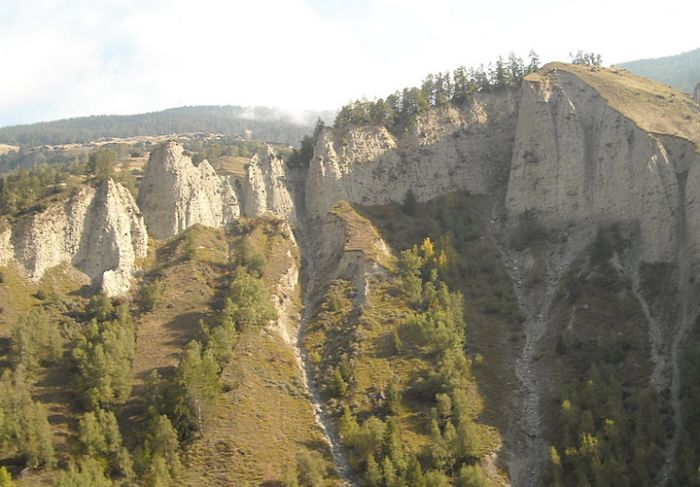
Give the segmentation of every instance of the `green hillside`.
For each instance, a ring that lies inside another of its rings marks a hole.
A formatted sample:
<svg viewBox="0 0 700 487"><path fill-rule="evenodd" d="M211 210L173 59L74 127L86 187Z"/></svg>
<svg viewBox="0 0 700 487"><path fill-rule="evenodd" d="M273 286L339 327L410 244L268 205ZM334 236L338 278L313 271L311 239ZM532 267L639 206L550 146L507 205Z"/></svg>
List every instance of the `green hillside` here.
<svg viewBox="0 0 700 487"><path fill-rule="evenodd" d="M295 144L305 135L312 131L318 117L331 121L334 116L333 112L306 112L297 120L275 108L263 107L219 106L191 106L167 109L162 111L131 115L102 115L74 118L24 125L11 126L0 128L0 143L29 146L76 143L86 143L105 137L120 138L144 135L159 135L194 132L209 132L227 135L240 135L250 130L254 138L268 142Z"/></svg>
<svg viewBox="0 0 700 487"><path fill-rule="evenodd" d="M676 55L658 58L637 60L618 64L617 66L628 70L636 74L656 80L682 90L688 93L692 93L697 83L700 83L700 48Z"/></svg>

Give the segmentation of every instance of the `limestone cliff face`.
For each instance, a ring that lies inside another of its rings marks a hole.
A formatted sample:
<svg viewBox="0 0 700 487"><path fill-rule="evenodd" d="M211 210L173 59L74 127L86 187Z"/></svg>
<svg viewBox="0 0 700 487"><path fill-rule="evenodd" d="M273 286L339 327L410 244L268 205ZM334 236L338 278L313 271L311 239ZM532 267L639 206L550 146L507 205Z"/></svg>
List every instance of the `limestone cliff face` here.
<svg viewBox="0 0 700 487"><path fill-rule="evenodd" d="M138 203L144 214L146 225L150 236L160 239L169 239L195 224L219 228L239 217L240 211L233 179L225 176L219 176L206 160L197 166L193 164L191 158L184 154L182 146L174 141L160 145L151 155L139 190Z"/></svg>
<svg viewBox="0 0 700 487"><path fill-rule="evenodd" d="M277 155L278 154L268 145L263 153L254 155L246 169L246 174L242 184L243 204L243 215L249 218L257 217L267 213L272 214L291 222L296 222L296 217L294 203L291 195L285 161Z"/></svg>
<svg viewBox="0 0 700 487"><path fill-rule="evenodd" d="M597 225L609 221L636 221L640 227L642 259L649 262L670 261L678 246L679 218L689 204L695 205L698 156L689 142L644 131L632 120L613 108L595 89L571 73L555 70L545 75L527 79L523 83L506 205L510 215L517 215L533 209L550 225L583 224ZM690 184L686 192L686 176Z"/></svg>
<svg viewBox="0 0 700 487"><path fill-rule="evenodd" d="M367 205L402 201L410 188L419 200L430 199L450 191L461 189L477 194L493 192L507 175L515 129L516 98L512 91L504 91L496 94L478 95L470 106L462 110L451 108L430 111L409 124L398 138L382 127L361 127L344 130L325 129L317 140L313 157L310 163L306 183L306 208L312 216L322 216L338 201L344 200Z"/></svg>
<svg viewBox="0 0 700 487"><path fill-rule="evenodd" d="M72 264L87 275L109 295L124 294L128 289L137 258L144 257L147 251L147 236L143 219L130 193L124 187L109 180L96 189L87 187L65 202L51 206L41 213L23 218L0 235L0 263L17 262L32 279L40 279L48 269L63 263Z"/></svg>

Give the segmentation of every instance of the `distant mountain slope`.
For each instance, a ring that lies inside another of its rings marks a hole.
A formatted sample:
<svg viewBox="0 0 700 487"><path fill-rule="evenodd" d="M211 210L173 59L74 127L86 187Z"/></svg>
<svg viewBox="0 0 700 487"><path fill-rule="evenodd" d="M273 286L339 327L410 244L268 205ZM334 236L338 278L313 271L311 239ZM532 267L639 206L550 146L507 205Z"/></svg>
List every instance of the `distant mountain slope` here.
<svg viewBox="0 0 700 487"><path fill-rule="evenodd" d="M692 93L697 83L700 83L700 48L676 55L652 59L644 59L623 63L616 65L639 75L647 77L667 84L682 90L688 93Z"/></svg>
<svg viewBox="0 0 700 487"><path fill-rule="evenodd" d="M84 143L104 137L127 137L139 135L160 135L174 133L199 132L212 132L230 135L242 134L247 130L251 131L254 138L268 142L291 144L297 144L300 139L311 132L318 116L331 123L335 116L333 112L305 112L301 120L297 120L275 108L261 107L215 106L193 106L168 109L158 112L130 115L103 115L65 119L56 121L6 127L0 128L0 143L26 145L31 146L49 144Z"/></svg>

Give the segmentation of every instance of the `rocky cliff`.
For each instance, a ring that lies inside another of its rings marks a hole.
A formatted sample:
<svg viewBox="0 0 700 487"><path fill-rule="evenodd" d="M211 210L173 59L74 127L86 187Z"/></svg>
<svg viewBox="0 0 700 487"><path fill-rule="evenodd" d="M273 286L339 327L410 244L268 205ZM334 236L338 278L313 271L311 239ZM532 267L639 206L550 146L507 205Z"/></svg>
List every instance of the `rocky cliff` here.
<svg viewBox="0 0 700 487"><path fill-rule="evenodd" d="M343 130L325 129L317 140L306 181L306 208L311 216L322 216L338 201L343 200L366 205L401 202L410 188L420 202L450 191L461 189L477 194L489 193L497 190L507 176L515 130L516 94L505 89L502 93L477 95L471 104L463 109L451 108L431 111L415 118L398 137L383 127L360 127Z"/></svg>
<svg viewBox="0 0 700 487"><path fill-rule="evenodd" d="M226 176L219 176L206 160L195 166L190 157L185 154L182 146L175 142L167 142L158 147L150 156L139 191L138 203L143 212L149 235L158 239L167 239L174 236L195 224L218 228L238 218L240 214L239 199L234 186L234 180Z"/></svg>
<svg viewBox="0 0 700 487"><path fill-rule="evenodd" d="M616 86L597 86L580 77L576 71L551 68L530 76L523 82L506 204L509 214L514 217L531 209L550 226L587 225L594 227L613 221L634 221L640 226L640 259L647 262L671 261L678 248L678 229L690 206L695 205L698 190L696 180L698 155L695 149L694 133L678 134L678 127L661 125L655 121L657 108L639 95L634 111L629 111L606 98L607 90ZM692 211L689 223L692 233L696 233L697 219ZM646 120L640 113L652 114Z"/></svg>
<svg viewBox="0 0 700 487"><path fill-rule="evenodd" d="M87 275L109 295L123 294L129 289L132 274L138 258L145 257L147 250L147 236L143 218L130 193L122 186L109 179L97 188L86 187L62 204L55 204L40 213L22 218L3 232L0 238L0 263L17 262L32 279L40 279L49 268L64 263L72 264Z"/></svg>
<svg viewBox="0 0 700 487"><path fill-rule="evenodd" d="M243 205L243 215L250 218L257 217L267 213L283 218L292 223L296 221L295 207L291 194L291 186L288 180L288 173L285 160L277 155L273 148L267 146L263 153L254 155L246 168L246 173L242 183Z"/></svg>

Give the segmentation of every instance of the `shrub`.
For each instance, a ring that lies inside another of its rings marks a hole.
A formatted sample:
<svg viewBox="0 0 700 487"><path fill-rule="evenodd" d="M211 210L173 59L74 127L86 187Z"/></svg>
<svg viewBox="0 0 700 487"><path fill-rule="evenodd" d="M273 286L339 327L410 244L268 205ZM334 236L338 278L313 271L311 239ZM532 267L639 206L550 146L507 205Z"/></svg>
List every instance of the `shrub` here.
<svg viewBox="0 0 700 487"><path fill-rule="evenodd" d="M104 465L97 459L86 458L80 462L78 466L72 463L70 465L68 471L62 472L55 483L55 487L83 487L87 486L94 487L111 487L115 484L106 476Z"/></svg>
<svg viewBox="0 0 700 487"><path fill-rule="evenodd" d="M0 447L4 446L14 450L16 454L24 460L29 467L34 468L41 466L52 466L55 462L52 433L49 423L46 409L41 403L33 401L26 383L20 372L12 372L7 369L0 380L0 436Z"/></svg>
<svg viewBox="0 0 700 487"><path fill-rule="evenodd" d="M151 282L143 283L140 290L139 301L139 305L141 312L146 313L151 312L162 299L164 291L164 284L160 281L153 281Z"/></svg>
<svg viewBox="0 0 700 487"><path fill-rule="evenodd" d="M15 487L15 483L12 481L12 477L8 471L5 467L0 467L0 487Z"/></svg>
<svg viewBox="0 0 700 487"><path fill-rule="evenodd" d="M12 331L10 349L10 361L15 370L21 367L30 378L34 377L38 371L40 364L49 364L57 362L61 358L63 351L63 340L58 328L55 324L49 322L48 318L40 308L34 308L28 315L20 318Z"/></svg>
<svg viewBox="0 0 700 487"><path fill-rule="evenodd" d="M272 303L270 295L262 280L252 275L244 267L237 267L235 277L230 286L224 311L224 315L228 317L241 329L260 327L266 325L269 321L277 318L277 313Z"/></svg>
<svg viewBox="0 0 700 487"><path fill-rule="evenodd" d="M301 487L322 487L324 484L324 470L323 461L321 457L317 452L305 450L298 454L297 459L297 474L299 485Z"/></svg>

